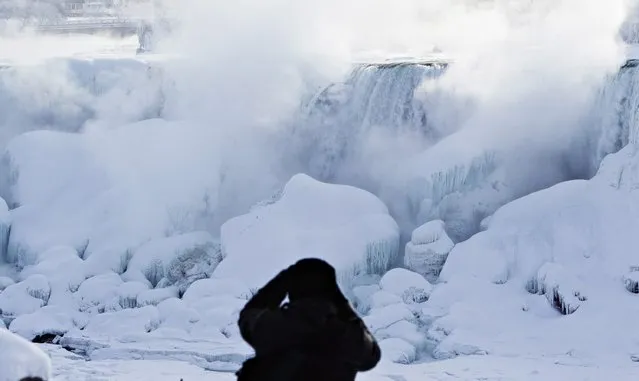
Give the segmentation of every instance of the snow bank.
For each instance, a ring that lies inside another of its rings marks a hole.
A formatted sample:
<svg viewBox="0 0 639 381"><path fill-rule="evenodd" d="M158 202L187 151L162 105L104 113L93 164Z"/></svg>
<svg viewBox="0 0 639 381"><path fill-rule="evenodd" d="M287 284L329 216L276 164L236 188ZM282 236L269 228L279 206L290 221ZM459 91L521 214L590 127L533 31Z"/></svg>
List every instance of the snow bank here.
<svg viewBox="0 0 639 381"><path fill-rule="evenodd" d="M196 281L187 289L182 298L186 303L197 303L198 301L208 297L219 296L229 296L241 299L248 300L252 295L250 289L243 282L233 279L210 278Z"/></svg>
<svg viewBox="0 0 639 381"><path fill-rule="evenodd" d="M29 340L32 340L39 336L49 335L62 336L75 327L81 328L86 324L86 320L79 312L58 306L46 306L30 314L21 315L11 322L9 329L13 332Z"/></svg>
<svg viewBox="0 0 639 381"><path fill-rule="evenodd" d="M2 348L2 356L0 356L0 381L18 381L26 377L39 377L45 381L51 380L51 360L46 354L35 345L20 337L0 327L0 348Z"/></svg>
<svg viewBox="0 0 639 381"><path fill-rule="evenodd" d="M101 275L95 276L88 279L81 284L76 294L80 304L81 311L89 311L104 312L106 306L114 300L119 304L120 299L118 294L119 289L123 282L119 275L112 273L106 273Z"/></svg>
<svg viewBox="0 0 639 381"><path fill-rule="evenodd" d="M131 334L137 334L149 332L155 329L159 325L160 321L158 309L152 305L134 309L126 309L114 312L108 312L96 315L91 318L83 331L85 335L92 337L117 337L121 338Z"/></svg>
<svg viewBox="0 0 639 381"><path fill-rule="evenodd" d="M219 277L240 279L252 288L260 287L283 268L304 257L316 257L324 259L336 267L342 285L349 285L356 275L368 273L384 273L396 259L398 252L399 230L397 225L389 215L386 206L372 194L354 187L322 183L302 174L294 175L285 186L280 197L272 203L254 208L250 213L231 219L222 226L221 234L222 248L225 258L219 265L214 274Z"/></svg>
<svg viewBox="0 0 639 381"><path fill-rule="evenodd" d="M405 303L420 303L426 301L429 297L434 287L420 274L405 269L397 268L389 271L383 276L380 282L381 289L395 295L400 296Z"/></svg>
<svg viewBox="0 0 639 381"><path fill-rule="evenodd" d="M621 151L606 158L596 176L590 181L569 181L524 197L499 209L491 219L488 229L459 244L451 251L439 278L444 282L434 290L427 305L445 310L444 316L435 320L428 334L440 342L435 352L448 356L463 353L512 353L514 347L518 353L564 353L577 350L592 354L614 354L626 356L634 351L639 338L633 318L639 311L635 295L626 291L623 279L637 264L637 257L633 250L635 233L639 228L639 157L635 146L631 144ZM593 331L594 326L607 328ZM482 319L475 318L480 312Z"/></svg>
<svg viewBox="0 0 639 381"><path fill-rule="evenodd" d="M407 268L421 274L432 283L436 281L449 253L454 248L454 243L448 236L445 231L445 223L440 220L435 220L426 223L414 230L411 236L411 241L406 244L404 263Z"/></svg>
<svg viewBox="0 0 639 381"><path fill-rule="evenodd" d="M137 298L137 306L141 307L149 305L153 305L156 306L163 301L171 298L178 297L179 293L178 288L174 287L167 287L165 288L158 288L151 290L147 290L140 293Z"/></svg>
<svg viewBox="0 0 639 381"><path fill-rule="evenodd" d="M21 315L31 313L36 311L47 304L51 291L49 283L45 277L41 275L32 275L23 281L10 286L0 293L0 315L5 319L10 318L14 318Z"/></svg>
<svg viewBox="0 0 639 381"><path fill-rule="evenodd" d="M200 231L150 241L137 249L134 253L128 265L128 271L140 271L155 288L163 278L167 278L164 285L175 285L183 292L193 282L210 276L212 272L222 259L219 243L208 232Z"/></svg>

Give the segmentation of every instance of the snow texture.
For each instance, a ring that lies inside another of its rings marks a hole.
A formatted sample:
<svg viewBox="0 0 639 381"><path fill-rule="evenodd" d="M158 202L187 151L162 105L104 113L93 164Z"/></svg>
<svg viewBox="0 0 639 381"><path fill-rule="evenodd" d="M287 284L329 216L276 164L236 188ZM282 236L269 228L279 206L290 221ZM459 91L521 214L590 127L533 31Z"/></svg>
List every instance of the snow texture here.
<svg viewBox="0 0 639 381"><path fill-rule="evenodd" d="M337 269L339 281L348 290L354 277L361 274L381 274L388 270L398 255L399 231L397 224L388 214L386 206L373 195L365 191L347 186L322 183L302 174L297 174L286 184L279 199L273 203L253 209L250 213L230 220L223 225L221 232L222 249L225 258L219 265L214 274L219 277L240 279L252 288L260 287L282 269L305 257L315 257L325 259Z"/></svg>
<svg viewBox="0 0 639 381"><path fill-rule="evenodd" d="M406 244L404 263L407 268L421 274L432 283L436 281L449 253L454 248L454 243L448 236L445 231L445 223L440 220L435 220L427 223L414 230L411 236L411 241Z"/></svg>
<svg viewBox="0 0 639 381"><path fill-rule="evenodd" d="M18 381L26 377L39 377L46 381L51 379L51 361L48 355L33 344L22 338L0 327L0 348L2 348L2 356L0 356L0 381Z"/></svg>

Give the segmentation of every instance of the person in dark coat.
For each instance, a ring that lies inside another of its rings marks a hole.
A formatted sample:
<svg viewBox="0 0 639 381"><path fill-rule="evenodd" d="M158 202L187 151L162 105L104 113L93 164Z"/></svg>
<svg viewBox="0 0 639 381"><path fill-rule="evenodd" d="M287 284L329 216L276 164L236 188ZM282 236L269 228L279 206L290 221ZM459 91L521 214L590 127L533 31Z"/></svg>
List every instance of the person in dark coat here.
<svg viewBox="0 0 639 381"><path fill-rule="evenodd" d="M334 268L322 259L309 258L301 260L278 274L251 298L240 313L238 324L243 338L255 351L255 356L245 362L237 374L240 381L354 381L357 373L370 370L376 366L381 356L381 351L376 341L353 309L338 287ZM288 294L289 303L281 305Z"/></svg>

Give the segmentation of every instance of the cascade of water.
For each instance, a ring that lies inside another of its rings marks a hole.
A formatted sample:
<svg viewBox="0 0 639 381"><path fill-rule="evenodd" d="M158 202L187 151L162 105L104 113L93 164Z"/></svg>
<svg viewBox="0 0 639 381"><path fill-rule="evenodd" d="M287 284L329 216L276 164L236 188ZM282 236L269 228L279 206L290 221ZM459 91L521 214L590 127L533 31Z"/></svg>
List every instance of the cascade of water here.
<svg viewBox="0 0 639 381"><path fill-rule="evenodd" d="M446 63L389 63L387 64L363 64L356 66L345 82L330 85L319 92L303 107L301 120L293 131L295 136L301 144L300 153L302 161L310 174L319 179L329 181L333 179L339 166L358 150L357 144L378 131L390 131L395 134L415 134L430 142L438 140L437 129L429 123L427 112L422 103L415 99L414 92L424 80L438 77L446 70Z"/></svg>

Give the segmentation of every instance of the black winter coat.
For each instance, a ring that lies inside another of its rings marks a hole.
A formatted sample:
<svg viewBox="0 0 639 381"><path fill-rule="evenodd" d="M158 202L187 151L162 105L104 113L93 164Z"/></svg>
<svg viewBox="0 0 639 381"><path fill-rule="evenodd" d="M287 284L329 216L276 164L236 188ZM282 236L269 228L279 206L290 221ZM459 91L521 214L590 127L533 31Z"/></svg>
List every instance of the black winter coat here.
<svg viewBox="0 0 639 381"><path fill-rule="evenodd" d="M279 307L285 293L283 285L279 284L277 276L253 297L240 313L239 325L242 336L255 350L255 356L244 363L238 374L238 381L354 381L358 372L370 370L379 362L381 354L379 346L362 321L355 313L348 303L323 299L302 299Z"/></svg>

